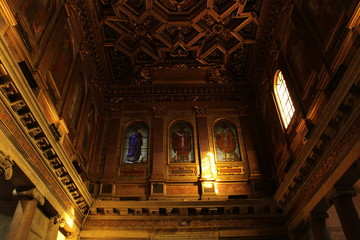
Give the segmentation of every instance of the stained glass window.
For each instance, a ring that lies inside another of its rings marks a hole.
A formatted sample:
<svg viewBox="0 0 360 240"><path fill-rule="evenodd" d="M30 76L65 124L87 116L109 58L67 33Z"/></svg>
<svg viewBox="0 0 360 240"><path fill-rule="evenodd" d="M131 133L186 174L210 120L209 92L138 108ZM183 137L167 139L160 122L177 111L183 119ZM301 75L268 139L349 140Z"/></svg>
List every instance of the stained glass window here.
<svg viewBox="0 0 360 240"><path fill-rule="evenodd" d="M195 162L194 153L193 137L193 133L192 126L186 122L180 121L172 125L170 129L170 162L175 163L191 163Z"/></svg>
<svg viewBox="0 0 360 240"><path fill-rule="evenodd" d="M217 162L229 162L240 161L240 155L239 146L237 138L236 130L233 124L227 121L220 121L215 124L214 129L214 137L216 157Z"/></svg>
<svg viewBox="0 0 360 240"><path fill-rule="evenodd" d="M123 163L147 163L148 159L147 160L148 154L148 128L146 124L141 122L136 122L127 127L125 133L125 138L123 156Z"/></svg>

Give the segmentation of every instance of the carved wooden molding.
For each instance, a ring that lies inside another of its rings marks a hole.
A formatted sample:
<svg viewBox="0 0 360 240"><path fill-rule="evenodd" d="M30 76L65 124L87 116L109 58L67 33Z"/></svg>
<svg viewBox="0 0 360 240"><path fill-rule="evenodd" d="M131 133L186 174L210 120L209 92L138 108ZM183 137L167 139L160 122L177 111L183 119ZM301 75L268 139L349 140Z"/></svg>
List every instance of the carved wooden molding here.
<svg viewBox="0 0 360 240"><path fill-rule="evenodd" d="M0 176L3 175L4 175L6 180L10 180L12 178L13 172L12 165L13 167L14 162L11 160L9 155L5 155L3 151L0 151Z"/></svg>
<svg viewBox="0 0 360 240"><path fill-rule="evenodd" d="M348 28L353 29L353 28L357 28L358 33L359 32L360 24L360 2L359 2L348 24Z"/></svg>
<svg viewBox="0 0 360 240"><path fill-rule="evenodd" d="M7 1L5 0L0 0L0 8L6 22L7 23L12 26L18 25L17 24L17 22L14 16L13 12L10 7Z"/></svg>

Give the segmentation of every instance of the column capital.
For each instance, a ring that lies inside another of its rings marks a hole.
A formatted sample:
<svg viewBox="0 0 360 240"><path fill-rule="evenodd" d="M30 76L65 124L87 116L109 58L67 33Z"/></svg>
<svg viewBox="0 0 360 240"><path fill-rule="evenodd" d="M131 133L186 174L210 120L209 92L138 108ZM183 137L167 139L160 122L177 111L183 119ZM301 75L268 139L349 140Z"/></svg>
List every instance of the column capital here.
<svg viewBox="0 0 360 240"><path fill-rule="evenodd" d="M351 186L335 186L334 191L333 189L332 197L333 199L344 196L350 196L352 197L356 195L357 193L357 191Z"/></svg>
<svg viewBox="0 0 360 240"><path fill-rule="evenodd" d="M207 114L207 106L194 106L194 110L197 116L206 116Z"/></svg>
<svg viewBox="0 0 360 240"><path fill-rule="evenodd" d="M65 221L63 217L59 214L57 216L53 217L54 221L54 224L59 224L59 226L63 228L65 225Z"/></svg>
<svg viewBox="0 0 360 240"><path fill-rule="evenodd" d="M328 214L327 211L312 211L311 214L311 220L324 220L330 216Z"/></svg>
<svg viewBox="0 0 360 240"><path fill-rule="evenodd" d="M330 217L329 216L325 210L313 210L311 213L311 228L313 239L320 240L331 240L330 235L327 228L326 223L326 218Z"/></svg>
<svg viewBox="0 0 360 240"><path fill-rule="evenodd" d="M19 191L16 189L13 190L13 196L19 198L30 198L37 200L41 206L44 205L45 201L45 197L39 192L37 188L31 188L33 189L23 191Z"/></svg>
<svg viewBox="0 0 360 240"><path fill-rule="evenodd" d="M68 240L78 240L79 239L79 235L76 233L69 233L66 238Z"/></svg>
<svg viewBox="0 0 360 240"><path fill-rule="evenodd" d="M152 107L153 113L155 117L163 117L165 108L164 106L160 107Z"/></svg>
<svg viewBox="0 0 360 240"><path fill-rule="evenodd" d="M0 176L3 175L4 175L6 180L10 180L11 179L13 174L13 170L12 167L14 163L13 160L11 160L9 155L7 155L2 151L0 151Z"/></svg>
<svg viewBox="0 0 360 240"><path fill-rule="evenodd" d="M297 227L291 231L291 239L294 240L307 240L312 239L312 238L309 225L308 223L303 221Z"/></svg>

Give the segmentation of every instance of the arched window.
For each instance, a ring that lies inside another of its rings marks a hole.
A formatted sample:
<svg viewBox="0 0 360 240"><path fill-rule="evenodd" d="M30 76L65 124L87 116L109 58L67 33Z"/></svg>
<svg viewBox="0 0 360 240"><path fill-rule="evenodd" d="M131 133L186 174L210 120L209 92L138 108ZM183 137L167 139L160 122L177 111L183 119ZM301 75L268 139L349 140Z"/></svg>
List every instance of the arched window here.
<svg viewBox="0 0 360 240"><path fill-rule="evenodd" d="M194 153L193 135L193 131L192 127L188 122L180 121L173 124L170 129L170 162L175 163L191 163L195 162Z"/></svg>
<svg viewBox="0 0 360 240"><path fill-rule="evenodd" d="M286 82L281 71L278 71L275 75L274 87L274 91L277 105L283 122L285 128L287 128L294 114L295 110L294 106L292 101L287 87Z"/></svg>
<svg viewBox="0 0 360 240"><path fill-rule="evenodd" d="M149 132L148 127L145 123L141 122L135 122L126 128L124 140L126 141L124 143L123 160L121 160L125 163L147 163L148 159L148 136Z"/></svg>
<svg viewBox="0 0 360 240"><path fill-rule="evenodd" d="M214 137L216 157L217 162L228 162L241 161L240 154L239 146L237 138L236 127L230 122L225 120L217 122L214 126Z"/></svg>

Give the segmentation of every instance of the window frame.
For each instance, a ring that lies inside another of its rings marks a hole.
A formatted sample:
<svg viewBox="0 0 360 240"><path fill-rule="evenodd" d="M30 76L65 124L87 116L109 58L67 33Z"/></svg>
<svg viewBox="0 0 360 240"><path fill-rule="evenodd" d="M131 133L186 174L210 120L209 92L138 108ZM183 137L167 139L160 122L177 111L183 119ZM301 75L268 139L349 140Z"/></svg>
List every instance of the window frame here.
<svg viewBox="0 0 360 240"><path fill-rule="evenodd" d="M274 95L279 117L284 128L284 129L288 129L289 126L295 114L295 106L292 98L290 94L289 89L283 74L281 70L277 70L275 73L274 77L273 86Z"/></svg>

